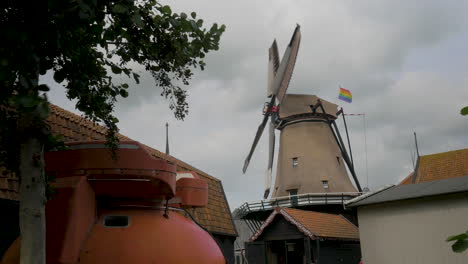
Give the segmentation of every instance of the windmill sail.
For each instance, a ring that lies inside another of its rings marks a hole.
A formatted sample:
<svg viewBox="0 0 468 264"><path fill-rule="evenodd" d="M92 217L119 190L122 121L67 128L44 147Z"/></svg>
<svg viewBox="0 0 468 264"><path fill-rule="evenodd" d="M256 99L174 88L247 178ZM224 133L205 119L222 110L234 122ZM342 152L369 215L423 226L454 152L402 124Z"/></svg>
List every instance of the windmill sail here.
<svg viewBox="0 0 468 264"><path fill-rule="evenodd" d="M257 132L250 150L248 155L244 163L243 172L244 173L245 173L247 169L254 151L261 137L266 124L268 121L269 115L267 114L265 114L263 119L257 130ZM275 98L273 97L270 102L270 105L274 104L274 102Z"/></svg>
<svg viewBox="0 0 468 264"><path fill-rule="evenodd" d="M278 104L281 104L288 87L294 68L299 48L301 38L300 27L299 24L295 30L290 42L286 49L277 72L273 88L276 96L278 100Z"/></svg>
<svg viewBox="0 0 468 264"><path fill-rule="evenodd" d="M277 97L280 103L286 92L292 73L296 59L301 36L300 31L300 26L297 25L290 42L279 65L277 45L275 40L269 50L269 82L267 90L267 94L271 99L268 105L269 110L276 104L274 103ZM254 151L263 132L265 126L271 113L266 111L263 121L259 126L250 151L244 163L243 173L245 173L249 164ZM281 99L277 96L281 94Z"/></svg>
<svg viewBox="0 0 468 264"><path fill-rule="evenodd" d="M268 166L266 171L265 180L265 186L264 199L267 199L270 192L270 189L272 177L272 170L274 158L275 138L275 126L274 122L275 116L273 115L272 114L269 126L269 137Z"/></svg>
<svg viewBox="0 0 468 264"><path fill-rule="evenodd" d="M269 54L268 75L267 97L271 97L276 93L273 89L273 85L275 78L279 65L279 60L278 49L277 44L275 39L269 50Z"/></svg>

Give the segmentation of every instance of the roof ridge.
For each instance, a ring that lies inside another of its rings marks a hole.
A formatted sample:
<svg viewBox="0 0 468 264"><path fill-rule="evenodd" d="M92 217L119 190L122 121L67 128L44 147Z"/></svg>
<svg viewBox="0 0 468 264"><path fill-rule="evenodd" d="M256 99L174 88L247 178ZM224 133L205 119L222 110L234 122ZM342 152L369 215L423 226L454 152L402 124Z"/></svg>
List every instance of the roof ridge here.
<svg viewBox="0 0 468 264"><path fill-rule="evenodd" d="M315 237L321 237L301 223L300 221L290 214L285 210L283 209L290 209L288 208L281 208L280 206L279 214L283 215L284 218L289 222L294 225L302 232L306 235L312 238ZM303 210L295 209L295 211L312 212L314 211L307 211ZM289 220L288 218L289 216Z"/></svg>
<svg viewBox="0 0 468 264"><path fill-rule="evenodd" d="M105 133L107 132L107 128L86 118L87 117L80 116L76 114L61 107L51 103L50 106L57 115L70 119L75 118L70 121L78 123L80 119L85 122L88 126L95 129L96 131ZM217 178L203 171L194 167L191 165L173 156L164 153L152 147L147 145L140 142L143 145L153 151L157 152L158 157L172 162L179 166L187 168L201 174L203 176L219 182L221 181ZM120 133L116 133L120 139L136 141Z"/></svg>
<svg viewBox="0 0 468 264"><path fill-rule="evenodd" d="M462 149L452 150L444 152L435 153L424 155L419 156L421 157L427 157L434 156L438 155L451 153L460 152L468 151L468 148L464 148Z"/></svg>

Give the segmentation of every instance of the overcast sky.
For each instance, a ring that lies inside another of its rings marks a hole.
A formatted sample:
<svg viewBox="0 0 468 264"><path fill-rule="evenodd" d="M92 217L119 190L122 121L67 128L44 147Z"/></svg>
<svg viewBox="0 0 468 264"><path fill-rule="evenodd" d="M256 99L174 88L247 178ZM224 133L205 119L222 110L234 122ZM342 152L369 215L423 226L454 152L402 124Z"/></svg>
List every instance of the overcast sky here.
<svg viewBox="0 0 468 264"><path fill-rule="evenodd" d="M221 40L220 50L208 54L206 71L196 73L188 87L190 112L185 121L176 121L149 74L144 74L141 86L132 85L129 98L119 101L116 114L120 120L121 133L161 151L165 151L165 122L170 123L170 150L172 155L222 180L232 210L244 202L262 199L264 188L264 173L267 163L267 136L263 135L246 174L242 175L241 169L262 116L263 105L266 101L266 88L268 48L276 37L281 57L297 23L301 25L302 39L297 61L288 93L314 94L343 106L346 113L366 113L367 139L368 184L371 189L398 182L412 171L411 154L414 150L413 131L417 131L420 153L423 155L468 147L468 117L463 117L458 113L468 102L468 1L396 1L357 0L297 1L220 1L180 0L165 2L173 6L174 11L195 12L208 23L226 24L226 31ZM358 177L363 186L367 186L364 123L362 117L348 117L350 134ZM73 103L67 101L62 87L54 83L50 76L44 76L43 81L53 86L48 98L54 103L76 113ZM353 101L350 105L337 99L339 84L353 93Z"/></svg>

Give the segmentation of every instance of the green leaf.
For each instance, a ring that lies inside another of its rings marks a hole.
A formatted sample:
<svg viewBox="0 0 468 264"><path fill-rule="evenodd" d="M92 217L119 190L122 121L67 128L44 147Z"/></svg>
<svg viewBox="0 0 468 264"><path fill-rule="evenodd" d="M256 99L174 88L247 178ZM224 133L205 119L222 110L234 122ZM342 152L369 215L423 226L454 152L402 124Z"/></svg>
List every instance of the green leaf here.
<svg viewBox="0 0 468 264"><path fill-rule="evenodd" d="M63 82L65 78L65 73L64 75L63 71L60 70L55 72L53 77L54 79L57 83L61 83Z"/></svg>
<svg viewBox="0 0 468 264"><path fill-rule="evenodd" d="M452 246L452 250L457 253L459 253L463 252L468 249L468 240L466 239L462 239L464 240L459 240L455 242Z"/></svg>
<svg viewBox="0 0 468 264"><path fill-rule="evenodd" d="M120 89L120 91L119 92L121 96L125 98L128 97L128 92L124 89Z"/></svg>
<svg viewBox="0 0 468 264"><path fill-rule="evenodd" d="M196 12L191 12L191 16L194 20L196 17Z"/></svg>
<svg viewBox="0 0 468 264"><path fill-rule="evenodd" d="M136 14L133 14L132 18L131 18L133 23L138 27L141 28L145 25L144 24L142 20L140 15L138 13L134 13Z"/></svg>
<svg viewBox="0 0 468 264"><path fill-rule="evenodd" d="M126 89L130 87L129 86L127 83L123 83L125 84L122 84L122 87Z"/></svg>
<svg viewBox="0 0 468 264"><path fill-rule="evenodd" d="M164 5L161 9L161 11L163 14L170 15L172 14L172 12L171 8L167 5L165 7Z"/></svg>
<svg viewBox="0 0 468 264"><path fill-rule="evenodd" d="M136 83L139 84L140 83L139 78L141 76L137 75L139 74L133 73L133 77Z"/></svg>
<svg viewBox="0 0 468 264"><path fill-rule="evenodd" d="M468 231L467 231L464 233L448 237L446 241L456 241L452 246L452 250L457 253L460 253L468 249Z"/></svg>
<svg viewBox="0 0 468 264"><path fill-rule="evenodd" d="M468 106L467 106L463 108L462 108L460 112L462 116L463 115L468 115Z"/></svg>
<svg viewBox="0 0 468 264"><path fill-rule="evenodd" d="M36 98L31 96L21 95L16 98L16 103L17 105L22 107L31 108L38 105L40 101Z"/></svg>
<svg viewBox="0 0 468 264"><path fill-rule="evenodd" d="M128 12L128 7L122 4L116 4L116 5L112 7L112 11L116 13L124 13Z"/></svg>
<svg viewBox="0 0 468 264"><path fill-rule="evenodd" d="M114 65L111 65L111 69L114 74L120 74L122 72L121 68L118 67Z"/></svg>
<svg viewBox="0 0 468 264"><path fill-rule="evenodd" d="M446 241L451 241L464 239L468 239L468 230L467 233L464 233L448 237Z"/></svg>
<svg viewBox="0 0 468 264"><path fill-rule="evenodd" d="M180 15L181 18L183 19L187 19L187 14L186 14L182 12Z"/></svg>
<svg viewBox="0 0 468 264"><path fill-rule="evenodd" d="M203 20L202 19L198 19L196 23L198 27L201 27L203 24Z"/></svg>
<svg viewBox="0 0 468 264"><path fill-rule="evenodd" d="M42 84L40 85L36 88L40 91L44 91L45 92L50 91L50 89L46 84Z"/></svg>
<svg viewBox="0 0 468 264"><path fill-rule="evenodd" d="M191 22L190 20L190 23L192 27L192 29L196 31L199 30L199 27L196 22L192 20Z"/></svg>

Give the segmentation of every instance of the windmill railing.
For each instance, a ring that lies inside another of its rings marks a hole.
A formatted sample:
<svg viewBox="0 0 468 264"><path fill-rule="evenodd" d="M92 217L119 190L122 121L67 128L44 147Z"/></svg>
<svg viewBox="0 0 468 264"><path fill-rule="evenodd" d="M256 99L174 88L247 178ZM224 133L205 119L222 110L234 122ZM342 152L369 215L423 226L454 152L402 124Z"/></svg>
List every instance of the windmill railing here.
<svg viewBox="0 0 468 264"><path fill-rule="evenodd" d="M234 213L237 217L241 218L252 212L265 211L272 210L277 207L297 207L313 205L344 205L345 202L358 196L362 194L361 192L345 192L341 193L312 193L295 195L280 197L269 199L251 202L246 202L236 209Z"/></svg>

